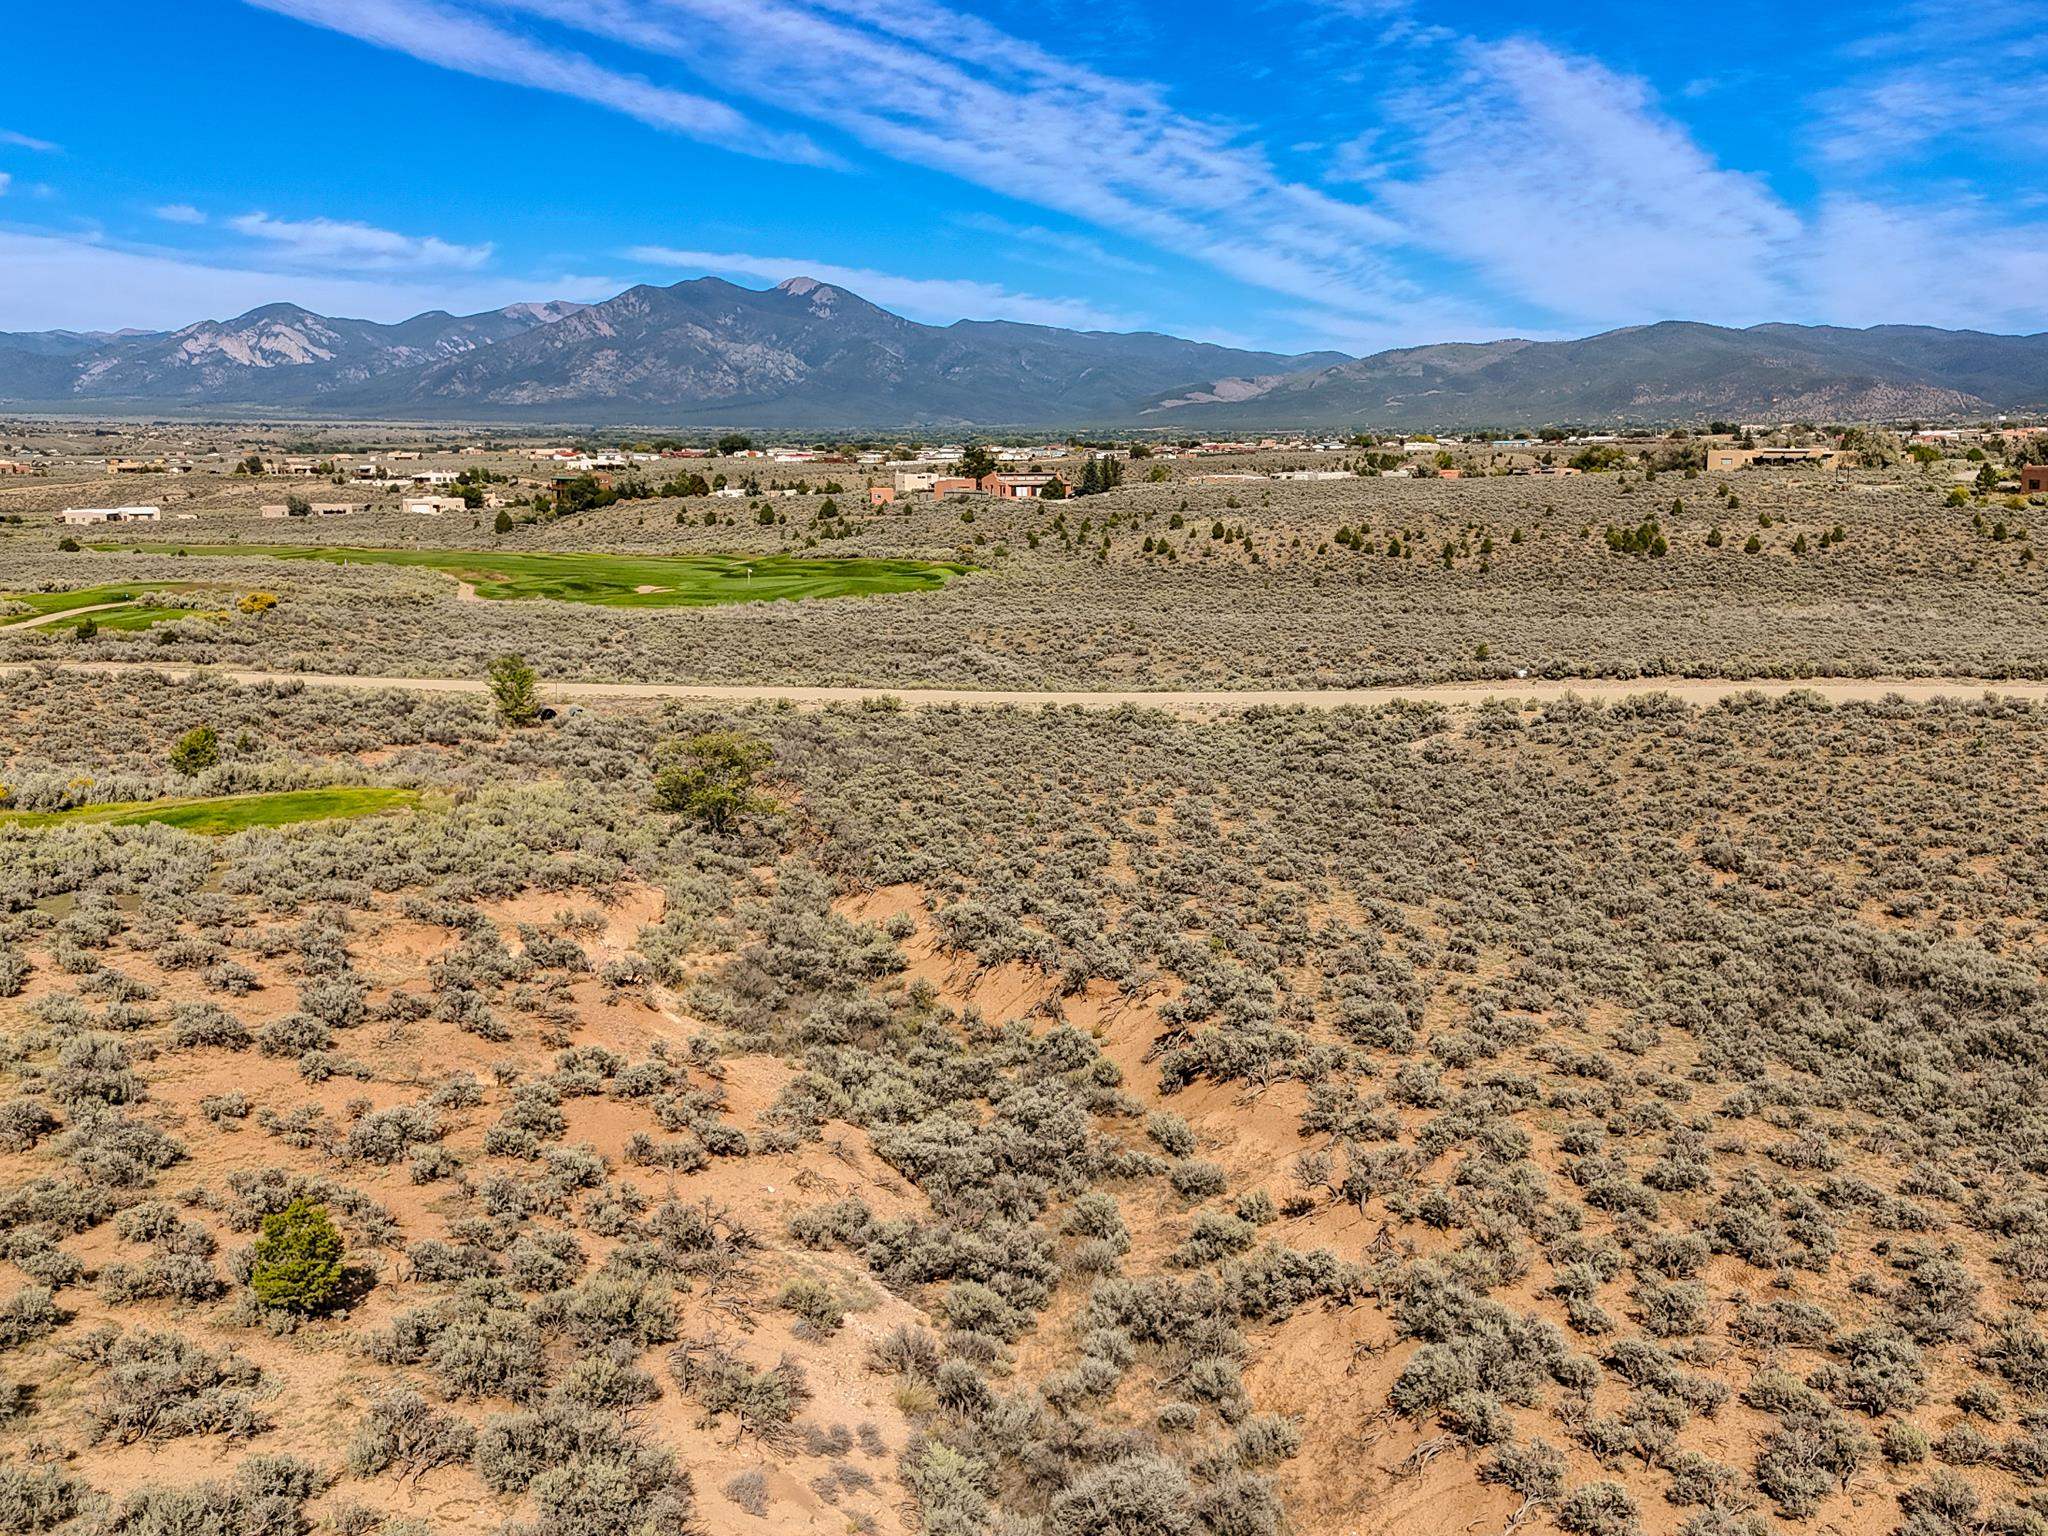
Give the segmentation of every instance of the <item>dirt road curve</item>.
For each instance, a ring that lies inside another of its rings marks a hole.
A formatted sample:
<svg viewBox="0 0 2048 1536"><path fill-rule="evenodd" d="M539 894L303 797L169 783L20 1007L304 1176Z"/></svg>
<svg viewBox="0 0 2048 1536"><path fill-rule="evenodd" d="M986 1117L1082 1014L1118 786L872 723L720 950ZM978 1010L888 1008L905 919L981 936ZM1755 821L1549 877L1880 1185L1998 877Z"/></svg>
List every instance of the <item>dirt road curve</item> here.
<svg viewBox="0 0 2048 1536"><path fill-rule="evenodd" d="M2008 698L2048 703L2048 682L1939 678L1899 679L1831 678L1797 680L1639 679L1526 680L1319 690L1006 691L951 688L843 687L674 683L549 682L543 690L552 699L694 700L737 703L787 701L803 707L890 697L910 707L943 705L1030 708L1071 705L1098 708L1132 706L1186 713L1206 713L1256 707L1374 707L1399 700L1456 706L1505 699L1541 705L1571 695L1604 702L1652 693L1668 694L1690 705L1709 705L1748 691L1774 697L1801 690L1838 703L1873 701L1894 695L1916 702L1943 697L1969 699L1990 692ZM146 668L172 675L208 675L239 684L298 683L311 687L394 688L434 692L480 693L487 685L478 679L277 672L236 668L160 665ZM145 668L145 663L78 662L62 665L64 671L112 674ZM34 663L0 663L0 674L35 670Z"/></svg>

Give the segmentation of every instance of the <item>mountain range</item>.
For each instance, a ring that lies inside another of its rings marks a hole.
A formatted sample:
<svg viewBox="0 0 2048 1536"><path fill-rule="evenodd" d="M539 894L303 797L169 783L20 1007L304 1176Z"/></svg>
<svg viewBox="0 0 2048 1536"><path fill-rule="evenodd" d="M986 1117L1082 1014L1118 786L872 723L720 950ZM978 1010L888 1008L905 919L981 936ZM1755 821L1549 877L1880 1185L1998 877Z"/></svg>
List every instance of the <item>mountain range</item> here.
<svg viewBox="0 0 2048 1536"><path fill-rule="evenodd" d="M2036 410L2048 403L2048 338L1901 326L1854 329L1772 324L1737 330L1677 320L1564 341L1508 340L1402 348L1356 359L1339 352L1284 354L1235 349L1153 333L1078 331L999 320L923 325L808 277L758 291L708 277L664 287L637 286L601 303L535 302L463 317L433 310L396 324L326 317L283 302L173 331L0 333L0 408L107 412L299 414L354 419L505 421L843 430L888 427L1135 425L1206 432L1245 427L1469 427L1629 421L1939 419Z"/></svg>

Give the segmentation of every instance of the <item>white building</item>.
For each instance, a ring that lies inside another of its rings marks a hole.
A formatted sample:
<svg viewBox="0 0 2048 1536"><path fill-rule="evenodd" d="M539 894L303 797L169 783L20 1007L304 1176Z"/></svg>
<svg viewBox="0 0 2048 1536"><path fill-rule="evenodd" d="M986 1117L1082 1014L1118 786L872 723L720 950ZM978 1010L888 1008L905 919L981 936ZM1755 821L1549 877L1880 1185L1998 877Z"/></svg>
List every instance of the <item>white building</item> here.
<svg viewBox="0 0 2048 1536"><path fill-rule="evenodd" d="M427 516L436 516L464 512L467 508L464 499L435 496L407 496L400 501L400 509L403 513Z"/></svg>
<svg viewBox="0 0 2048 1536"><path fill-rule="evenodd" d="M161 520L161 509L155 506L124 506L111 508L66 508L58 514L59 523L75 526L125 522L156 522Z"/></svg>

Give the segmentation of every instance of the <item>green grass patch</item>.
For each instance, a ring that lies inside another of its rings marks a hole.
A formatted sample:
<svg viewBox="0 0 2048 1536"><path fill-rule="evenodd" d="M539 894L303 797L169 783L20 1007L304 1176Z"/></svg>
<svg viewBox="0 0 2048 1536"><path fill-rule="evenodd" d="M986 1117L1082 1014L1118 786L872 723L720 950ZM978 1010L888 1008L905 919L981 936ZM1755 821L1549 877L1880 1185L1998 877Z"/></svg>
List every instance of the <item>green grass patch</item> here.
<svg viewBox="0 0 2048 1536"><path fill-rule="evenodd" d="M738 602L812 599L931 590L972 568L962 564L903 559L716 555L664 556L237 544L176 546L95 544L97 550L127 549L164 555L178 549L195 556L231 556L401 566L433 570L472 584L479 597L504 600L547 599L634 608L689 607Z"/></svg>
<svg viewBox="0 0 2048 1536"><path fill-rule="evenodd" d="M29 608L29 613L0 612L0 625L19 625L40 633L76 630L88 617L102 630L139 631L163 621L194 616L196 609L143 606L139 600L145 592L186 592L201 588L205 584L188 582L160 582L137 585L107 584L56 592L22 592L0 593L0 604L10 609L17 604ZM27 621L45 615L49 622L31 624Z"/></svg>
<svg viewBox="0 0 2048 1536"><path fill-rule="evenodd" d="M84 824L126 826L156 823L206 835L220 835L252 828L367 815L415 806L421 799L420 791L376 786L348 786L213 797L95 804L62 811L0 813L0 825L35 827Z"/></svg>
<svg viewBox="0 0 2048 1536"><path fill-rule="evenodd" d="M225 612L219 610L177 609L133 605L121 608L55 619L46 624L34 626L37 632L75 631L89 619L103 632L134 632L144 630L164 621L200 617L227 618Z"/></svg>

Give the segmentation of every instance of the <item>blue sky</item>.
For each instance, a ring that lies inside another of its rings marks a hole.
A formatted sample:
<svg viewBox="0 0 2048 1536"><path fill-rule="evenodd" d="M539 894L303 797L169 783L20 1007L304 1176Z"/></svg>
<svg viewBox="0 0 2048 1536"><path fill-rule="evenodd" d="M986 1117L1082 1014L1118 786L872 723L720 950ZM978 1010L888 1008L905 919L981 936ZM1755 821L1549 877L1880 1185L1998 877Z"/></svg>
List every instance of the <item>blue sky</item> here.
<svg viewBox="0 0 2048 1536"><path fill-rule="evenodd" d="M924 321L999 317L1087 327L1154 329L1238 344L1354 351L1437 340L1572 335L1663 318L2048 329L2048 1L1809 5L1433 4L1412 0L1006 0L966 7L921 0L85 0L13 8L9 89L0 99L0 330L176 325L280 299L374 320L546 298L600 299L630 284L717 274L756 286L806 272Z"/></svg>

